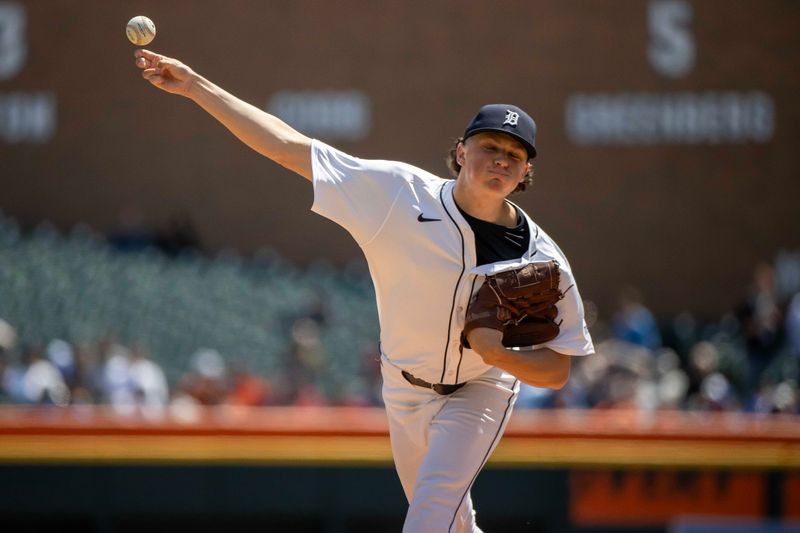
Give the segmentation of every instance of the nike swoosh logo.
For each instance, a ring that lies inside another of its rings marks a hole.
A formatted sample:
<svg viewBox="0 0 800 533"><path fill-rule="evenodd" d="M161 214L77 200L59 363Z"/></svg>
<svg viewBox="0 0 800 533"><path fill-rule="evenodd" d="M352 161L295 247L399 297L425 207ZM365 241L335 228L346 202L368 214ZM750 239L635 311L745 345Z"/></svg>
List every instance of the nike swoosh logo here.
<svg viewBox="0 0 800 533"><path fill-rule="evenodd" d="M440 221L441 221L441 219L433 218L426 218L421 212L417 218L417 220L420 222Z"/></svg>

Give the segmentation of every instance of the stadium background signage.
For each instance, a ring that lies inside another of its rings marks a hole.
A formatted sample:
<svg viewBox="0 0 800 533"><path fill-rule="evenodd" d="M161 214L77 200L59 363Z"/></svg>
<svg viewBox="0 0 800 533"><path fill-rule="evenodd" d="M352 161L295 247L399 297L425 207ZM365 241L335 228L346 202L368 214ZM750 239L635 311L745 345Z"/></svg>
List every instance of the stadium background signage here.
<svg viewBox="0 0 800 533"><path fill-rule="evenodd" d="M566 129L572 141L580 145L602 144L606 145L673 144L768 143L772 138L775 120L775 106L772 97L763 91L753 90L745 92L711 90L702 92L654 93L623 93L576 94L569 98L566 107ZM691 4L685 0L650 0L647 6L647 23L648 35L647 58L653 70L668 79L675 79L687 76L694 66L696 57L696 42L692 31L693 13Z"/></svg>
<svg viewBox="0 0 800 533"><path fill-rule="evenodd" d="M11 92L0 92L0 141L7 143L45 143L51 140L56 129L57 100L55 94L49 91L15 91ZM0 83L17 77L23 69L29 56L26 29L26 11L21 4L13 2L0 2Z"/></svg>

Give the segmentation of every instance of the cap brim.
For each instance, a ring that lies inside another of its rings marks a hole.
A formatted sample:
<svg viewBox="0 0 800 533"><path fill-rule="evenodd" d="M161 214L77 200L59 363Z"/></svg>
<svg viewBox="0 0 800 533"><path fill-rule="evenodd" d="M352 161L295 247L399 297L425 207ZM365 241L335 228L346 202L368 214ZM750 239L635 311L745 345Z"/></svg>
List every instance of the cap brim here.
<svg viewBox="0 0 800 533"><path fill-rule="evenodd" d="M480 128L470 131L468 135L464 137L466 139L476 134L486 132L497 132L506 134L518 141L524 146L530 159L536 158L537 153L535 147L520 135L518 133L501 128L495 127L487 127L483 128Z"/></svg>

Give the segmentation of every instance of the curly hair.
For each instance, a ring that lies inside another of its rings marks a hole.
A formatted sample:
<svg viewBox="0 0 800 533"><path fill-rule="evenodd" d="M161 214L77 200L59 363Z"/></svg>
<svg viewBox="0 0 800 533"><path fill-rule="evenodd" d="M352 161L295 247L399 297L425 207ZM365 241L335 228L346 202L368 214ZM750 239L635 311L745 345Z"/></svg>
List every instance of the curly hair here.
<svg viewBox="0 0 800 533"><path fill-rule="evenodd" d="M445 159L448 168L453 178L457 178L461 170L461 166L457 160L457 146L465 141L464 137L459 137L454 142ZM522 181L518 185L512 193L524 192L527 188L532 185L534 176L534 170L531 164Z"/></svg>

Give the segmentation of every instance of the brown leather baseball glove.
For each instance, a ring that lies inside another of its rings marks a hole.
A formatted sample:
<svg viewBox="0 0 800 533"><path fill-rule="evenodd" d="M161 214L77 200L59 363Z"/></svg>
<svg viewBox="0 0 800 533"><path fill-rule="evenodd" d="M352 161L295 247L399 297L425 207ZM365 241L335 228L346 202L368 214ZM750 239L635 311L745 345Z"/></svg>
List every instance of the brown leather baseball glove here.
<svg viewBox="0 0 800 533"><path fill-rule="evenodd" d="M467 334L474 329L482 327L503 331L503 345L507 347L522 347L542 344L555 338L559 332L559 323L555 322L558 314L557 302L563 298L563 293L559 290L560 270L557 261L530 263L524 267L487 276L483 285L473 297L466 314L465 326L461 338L462 344L469 349Z"/></svg>

